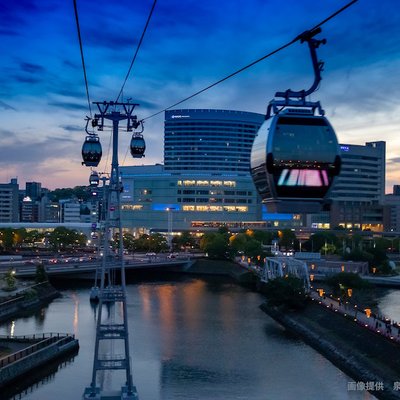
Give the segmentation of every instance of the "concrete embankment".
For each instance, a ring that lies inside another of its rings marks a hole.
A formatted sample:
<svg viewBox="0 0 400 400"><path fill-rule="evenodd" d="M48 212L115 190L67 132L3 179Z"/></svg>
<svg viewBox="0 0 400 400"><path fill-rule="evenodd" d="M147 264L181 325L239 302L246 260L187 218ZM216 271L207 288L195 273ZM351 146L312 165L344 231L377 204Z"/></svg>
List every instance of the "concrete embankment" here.
<svg viewBox="0 0 400 400"><path fill-rule="evenodd" d="M400 400L400 391L393 390L395 383L400 381L400 345L355 323L352 318L347 318L315 303L310 301L305 310L298 312L286 312L270 307L265 303L261 305L261 309L292 333L298 336L305 342L319 352L358 383L371 383L378 384L383 383L384 390L375 390L371 392L376 398L386 400ZM261 289L258 278L251 272L236 264L228 261L202 259L197 261L187 272L198 275L214 275L229 276L239 283Z"/></svg>
<svg viewBox="0 0 400 400"><path fill-rule="evenodd" d="M378 383L383 382L384 390L375 390L370 392L379 399L390 400L400 399L400 391L393 390L395 382L400 382L400 349L399 345L358 325L351 320L313 303L309 304L306 309L301 312L284 312L265 303L259 307L265 312L292 333L298 336L346 373L356 382L371 382Z"/></svg>
<svg viewBox="0 0 400 400"><path fill-rule="evenodd" d="M251 284L255 283L256 278L254 274L246 270L242 267L235 263L227 260L197 259L191 267L184 271L189 274L199 275L228 276L238 282L242 284Z"/></svg>
<svg viewBox="0 0 400 400"><path fill-rule="evenodd" d="M60 293L52 286L47 281L39 284L31 286L25 290L19 292L12 296L0 300L0 323L12 318L25 315L47 304L54 299L60 296Z"/></svg>
<svg viewBox="0 0 400 400"><path fill-rule="evenodd" d="M21 376L34 370L39 366L47 364L52 361L58 359L68 353L77 352L79 345L78 341L73 335L59 334L43 334L41 339L32 339L31 345L21 350L0 359L0 388L4 387ZM22 341L18 338L3 338L0 342L3 346L9 345L12 346L13 342Z"/></svg>

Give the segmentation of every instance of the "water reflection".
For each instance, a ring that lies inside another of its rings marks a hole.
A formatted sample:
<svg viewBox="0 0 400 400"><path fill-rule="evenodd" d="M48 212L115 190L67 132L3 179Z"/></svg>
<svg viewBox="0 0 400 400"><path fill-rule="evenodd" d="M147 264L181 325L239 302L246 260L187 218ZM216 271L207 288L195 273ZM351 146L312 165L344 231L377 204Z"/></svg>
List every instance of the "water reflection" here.
<svg viewBox="0 0 400 400"><path fill-rule="evenodd" d="M258 294L250 292L229 282L219 282L196 279L185 279L165 282L143 282L128 286L127 301L133 380L138 390L140 400L209 400L241 399L246 400L274 400L326 398L330 400L373 399L371 395L364 392L348 392L347 383L353 381L307 345L290 335L260 310L259 306L264 299ZM60 398L67 400L81 398L84 389L91 380L96 322L95 318L96 308L89 300L90 288L75 288L63 291L63 297L54 301L47 309L42 328L42 332L78 332L80 344L79 355L69 364L55 374L50 381L46 382L34 391L24 395L26 399L41 399ZM15 320L14 334L31 333L35 331L35 322L33 318ZM102 376L104 388L112 386L113 375L106 371ZM121 310L110 307L104 311L105 316L121 316ZM118 343L111 348L100 349L103 354L118 353ZM9 325L0 327L0 334L11 329Z"/></svg>

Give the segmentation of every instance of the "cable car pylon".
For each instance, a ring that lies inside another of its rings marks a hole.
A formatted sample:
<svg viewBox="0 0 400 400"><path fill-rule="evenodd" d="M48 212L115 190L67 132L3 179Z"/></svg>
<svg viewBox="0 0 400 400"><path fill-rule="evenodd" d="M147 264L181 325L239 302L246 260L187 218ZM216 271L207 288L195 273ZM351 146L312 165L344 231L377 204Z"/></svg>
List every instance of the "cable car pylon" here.
<svg viewBox="0 0 400 400"><path fill-rule="evenodd" d="M319 27L311 31L307 31L297 37L302 43L306 42L309 47L314 73L314 82L308 90L294 91L289 89L284 92L276 92L274 96L283 99L274 99L268 104L265 121L260 128L253 144L251 155L251 172L254 183L268 209L269 212L298 213L308 213L319 212L327 203L327 196L335 178L340 172L341 161L338 141L332 126L327 119L319 101L307 101L306 97L315 91L320 84L323 67L323 62L317 60L316 49L322 44L326 44L326 39L318 40L313 37L322 31Z"/></svg>
<svg viewBox="0 0 400 400"><path fill-rule="evenodd" d="M129 339L127 313L125 267L123 256L123 240L120 197L122 188L119 171L118 154L118 144L119 122L127 119L127 131L137 128L140 124L132 113L137 104L117 102L94 102L98 107L100 113L96 114L91 125L101 131L104 127L104 119L112 121L113 126L112 137L112 161L106 198L103 203L107 205L106 218L104 224L104 249L100 280L99 297L93 367L91 385L84 390L83 399L88 400L138 400L138 395L132 379L129 351ZM98 384L99 378L98 373L105 370L112 371L125 370L125 381L121 386L120 390L112 391L103 390L102 385ZM113 231L118 231L119 237L118 259L110 254L110 240ZM105 302L108 306L109 312L107 316L102 313ZM123 354L114 354L112 349L123 349ZM120 278L120 285L116 280L119 272ZM112 353L106 352L107 344ZM108 111L110 106L114 107L112 112ZM108 281L106 287L106 273L108 273ZM122 310L121 314L114 311ZM123 112L117 110L122 108Z"/></svg>

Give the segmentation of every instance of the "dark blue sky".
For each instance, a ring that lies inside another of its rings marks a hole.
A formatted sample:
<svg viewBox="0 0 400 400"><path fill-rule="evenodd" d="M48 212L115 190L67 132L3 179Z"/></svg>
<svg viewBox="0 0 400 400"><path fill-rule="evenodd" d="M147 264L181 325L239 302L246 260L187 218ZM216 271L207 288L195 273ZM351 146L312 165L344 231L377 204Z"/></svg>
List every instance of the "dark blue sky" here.
<svg viewBox="0 0 400 400"><path fill-rule="evenodd" d="M36 179L51 188L86 184L90 172L81 163L80 151L84 136L84 119L88 112L72 1L46 0L0 1L0 143L1 183L17 175L21 183ZM142 105L137 110L138 117L143 118L174 103L284 44L301 32L313 26L348 2L337 0L229 0L166 0L159 0L124 92L124 98L130 97ZM400 114L400 17L398 0L359 0L356 4L323 26L322 36L329 42L319 50L319 57L326 62L321 87L311 98L321 100L341 143L362 144L366 141L387 140L387 187L399 182L400 140L399 130ZM134 1L130 0L101 1L77 0L91 97L92 101L115 100L120 89L153 0ZM307 46L298 43L180 106L184 108L209 108L232 109L264 113L267 104L277 90L306 88L313 81ZM162 162L163 114L146 122L147 153L144 163ZM124 160L129 137L121 134L120 162ZM100 136L106 154L110 135L107 130ZM133 163L128 154L125 165ZM105 170L105 155L100 169Z"/></svg>

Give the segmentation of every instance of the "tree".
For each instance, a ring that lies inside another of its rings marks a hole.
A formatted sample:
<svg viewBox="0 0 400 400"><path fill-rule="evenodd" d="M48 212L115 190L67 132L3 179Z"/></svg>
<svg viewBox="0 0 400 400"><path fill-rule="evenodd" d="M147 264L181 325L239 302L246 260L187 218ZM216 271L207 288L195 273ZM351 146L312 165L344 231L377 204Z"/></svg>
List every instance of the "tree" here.
<svg viewBox="0 0 400 400"><path fill-rule="evenodd" d="M16 284L15 271L14 271L11 269L7 271L4 277L4 279L6 283L6 290L11 291L15 289L16 288Z"/></svg>
<svg viewBox="0 0 400 400"><path fill-rule="evenodd" d="M279 246L284 248L288 250L297 247L297 242L298 242L295 234L292 230L288 229L284 229L284 230L278 232L279 238Z"/></svg>
<svg viewBox="0 0 400 400"><path fill-rule="evenodd" d="M0 232L0 241L2 246L2 250L5 252L9 252L13 250L14 242L14 233L12 229L10 228L2 228Z"/></svg>
<svg viewBox="0 0 400 400"><path fill-rule="evenodd" d="M228 255L228 239L226 233L217 233L211 232L213 233L208 233L204 234L200 241L200 249L206 253L207 253L210 258L221 259L226 259Z"/></svg>
<svg viewBox="0 0 400 400"><path fill-rule="evenodd" d="M196 241L189 231L183 231L180 235L174 236L172 240L173 245L178 249L192 248L196 245Z"/></svg>
<svg viewBox="0 0 400 400"><path fill-rule="evenodd" d="M239 233L235 235L232 235L229 239L230 246L234 253L235 252L245 252L246 245L249 239L249 236L245 233Z"/></svg>
<svg viewBox="0 0 400 400"><path fill-rule="evenodd" d="M338 247L342 246L338 238L335 234L327 232L319 232L312 235L309 240L305 242L303 246L307 251L311 251L316 252L325 251L331 253L335 252Z"/></svg>
<svg viewBox="0 0 400 400"><path fill-rule="evenodd" d="M47 273L43 264L40 264L36 266L35 281L37 283L40 283L48 281Z"/></svg>
<svg viewBox="0 0 400 400"><path fill-rule="evenodd" d="M166 251L168 248L168 244L166 238L162 235L158 233L154 233L150 235L146 234L141 235L138 239L134 240L133 246L136 251L156 252L157 253L162 251Z"/></svg>
<svg viewBox="0 0 400 400"><path fill-rule="evenodd" d="M289 276L287 277L277 278L270 280L264 285L263 292L267 298L269 305L274 306L282 307L286 309L296 310L303 309L307 303L307 297L305 291L304 284L302 280L296 277Z"/></svg>
<svg viewBox="0 0 400 400"><path fill-rule="evenodd" d="M29 245L31 246L35 245L33 244L40 241L46 236L42 233L41 233L37 230L32 230L28 232L27 232L23 242L24 243Z"/></svg>
<svg viewBox="0 0 400 400"><path fill-rule="evenodd" d="M55 251L62 250L68 248L81 247L85 247L87 239L85 235L79 233L75 230L71 230L64 227L56 227L48 236L49 243Z"/></svg>
<svg viewBox="0 0 400 400"><path fill-rule="evenodd" d="M90 199L91 195L90 191L88 190L87 186L76 186L73 188L58 188L53 191L52 191L48 194L52 201L58 202L61 199L73 199L75 198L81 201L87 201Z"/></svg>

